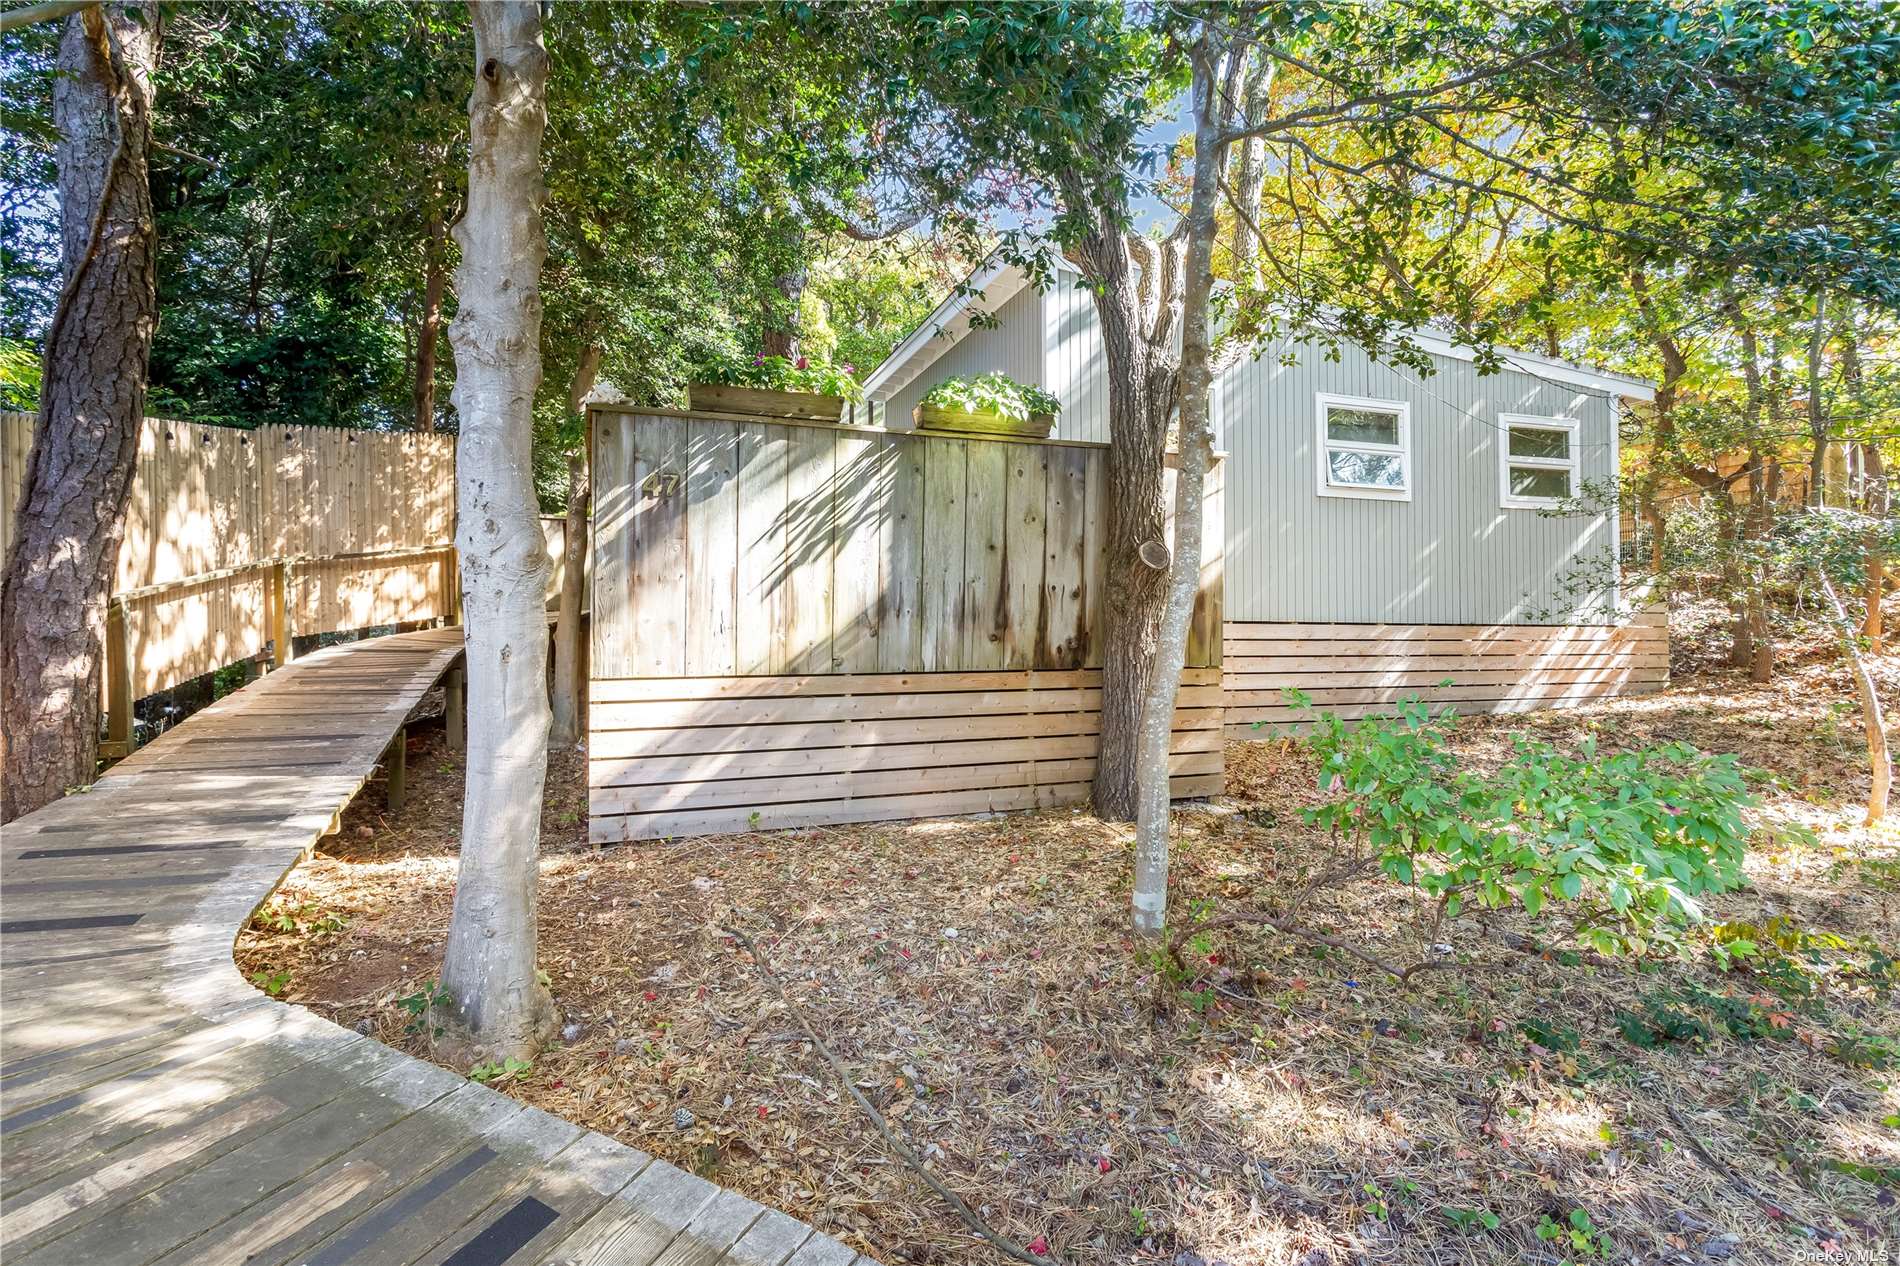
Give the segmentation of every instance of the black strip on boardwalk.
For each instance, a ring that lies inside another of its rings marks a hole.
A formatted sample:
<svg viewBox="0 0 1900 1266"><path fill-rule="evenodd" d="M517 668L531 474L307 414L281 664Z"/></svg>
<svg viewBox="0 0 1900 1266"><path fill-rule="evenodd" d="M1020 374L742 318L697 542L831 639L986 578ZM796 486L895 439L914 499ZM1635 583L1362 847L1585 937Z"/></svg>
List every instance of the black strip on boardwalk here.
<svg viewBox="0 0 1900 1266"><path fill-rule="evenodd" d="M425 1181L409 1189L367 1217L315 1254L302 1259L302 1266L345 1266L364 1257L376 1241L458 1183L496 1158L498 1154L484 1144L458 1161L438 1171Z"/></svg>
<svg viewBox="0 0 1900 1266"><path fill-rule="evenodd" d="M443 1266L501 1266L544 1229L559 1218L557 1211L534 1197L525 1197L465 1244L444 1262Z"/></svg>
<svg viewBox="0 0 1900 1266"><path fill-rule="evenodd" d="M31 967L46 966L72 962L99 960L152 953L165 949L164 945L152 944L102 951L22 959L9 957L0 966L10 970Z"/></svg>
<svg viewBox="0 0 1900 1266"><path fill-rule="evenodd" d="M228 840L186 844L143 844L34 849L26 850L18 855L18 860L36 860L69 857L129 855L136 854L179 853L240 848L246 847L245 841Z"/></svg>
<svg viewBox="0 0 1900 1266"><path fill-rule="evenodd" d="M144 917L142 913L66 917L62 918L22 919L0 921L0 934L26 933L77 930L132 926ZM10 885L10 890L17 891L18 886Z"/></svg>
<svg viewBox="0 0 1900 1266"><path fill-rule="evenodd" d="M42 880L12 883L6 887L9 895L114 891L166 886L182 886L214 882L223 877L223 872L196 873L187 873L77 880Z"/></svg>

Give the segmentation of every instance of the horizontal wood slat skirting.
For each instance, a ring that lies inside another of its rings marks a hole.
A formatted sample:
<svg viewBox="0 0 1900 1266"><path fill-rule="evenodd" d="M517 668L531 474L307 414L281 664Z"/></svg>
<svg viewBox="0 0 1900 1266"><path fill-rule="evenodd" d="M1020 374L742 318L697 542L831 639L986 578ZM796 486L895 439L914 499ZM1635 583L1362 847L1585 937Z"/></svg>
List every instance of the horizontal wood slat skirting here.
<svg viewBox="0 0 1900 1266"><path fill-rule="evenodd" d="M590 839L601 842L1062 806L1086 802L1099 744L1100 670L611 679L591 683L589 789ZM1184 671L1174 731L1171 788L1176 797L1210 796L1223 790L1222 700L1218 668Z"/></svg>
<svg viewBox="0 0 1900 1266"><path fill-rule="evenodd" d="M1291 686L1305 692L1317 707L1351 720L1388 711L1408 694L1464 712L1518 712L1575 705L1607 697L1653 693L1668 684L1669 648L1666 615L1648 610L1617 626L1447 625L1376 625L1227 622L1223 639L1223 686L1225 734L1230 738L1263 738L1303 717L1285 703L1281 692Z"/></svg>

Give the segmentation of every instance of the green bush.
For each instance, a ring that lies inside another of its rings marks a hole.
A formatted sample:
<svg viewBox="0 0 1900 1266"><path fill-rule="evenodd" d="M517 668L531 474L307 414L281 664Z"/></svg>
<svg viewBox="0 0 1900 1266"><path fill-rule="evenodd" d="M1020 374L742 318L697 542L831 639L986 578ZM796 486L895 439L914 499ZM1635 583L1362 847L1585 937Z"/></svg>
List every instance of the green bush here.
<svg viewBox="0 0 1900 1266"><path fill-rule="evenodd" d="M964 413L994 415L1023 422L1035 414L1054 414L1060 412L1061 402L1053 395L1036 387L1021 384L1001 373L989 373L968 378L954 377L938 383L921 399L923 404Z"/></svg>
<svg viewBox="0 0 1900 1266"><path fill-rule="evenodd" d="M1681 743L1605 756L1587 739L1573 758L1547 742L1518 735L1510 758L1493 774L1462 769L1446 741L1455 723L1449 714L1433 717L1424 703L1411 697L1393 718L1372 718L1350 725L1322 712L1306 742L1319 764L1320 787L1338 798L1306 813L1308 820L1369 846L1385 874L1436 899L1448 917L1471 905L1494 909L1517 905L1533 917L1561 904L1579 942L1607 955L1675 944L1679 928L1702 920L1698 898L1739 886L1748 831L1742 811L1757 803L1734 756L1713 756ZM1288 694L1295 706L1311 706L1296 690Z"/></svg>
<svg viewBox="0 0 1900 1266"><path fill-rule="evenodd" d="M701 367L698 380L724 385L770 390L806 392L836 396L855 401L863 400L863 391L855 376L855 366L837 365L800 356L797 360L760 354L748 359L730 359L711 362Z"/></svg>

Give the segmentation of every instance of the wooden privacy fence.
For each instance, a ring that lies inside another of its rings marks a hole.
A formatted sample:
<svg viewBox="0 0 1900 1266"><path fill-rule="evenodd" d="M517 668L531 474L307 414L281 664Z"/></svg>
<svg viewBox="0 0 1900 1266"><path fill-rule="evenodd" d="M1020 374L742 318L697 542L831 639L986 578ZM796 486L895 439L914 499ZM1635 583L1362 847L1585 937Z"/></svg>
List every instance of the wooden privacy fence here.
<svg viewBox="0 0 1900 1266"><path fill-rule="evenodd" d="M108 627L106 695L114 744L130 741L130 701L234 662L259 656L272 643L281 662L296 636L384 625L456 618L453 439L448 436L280 426L242 429L148 418L142 429ZM0 414L0 552L10 548L15 506L24 481L34 422L30 414Z"/></svg>
<svg viewBox="0 0 1900 1266"><path fill-rule="evenodd" d="M1099 729L1106 445L947 436L788 420L595 409L592 418L595 508L589 764L591 837L603 841L1078 803L1093 776ZM1175 794L1210 795L1222 788L1220 660L1220 467L1210 481L1206 562L1175 727Z"/></svg>

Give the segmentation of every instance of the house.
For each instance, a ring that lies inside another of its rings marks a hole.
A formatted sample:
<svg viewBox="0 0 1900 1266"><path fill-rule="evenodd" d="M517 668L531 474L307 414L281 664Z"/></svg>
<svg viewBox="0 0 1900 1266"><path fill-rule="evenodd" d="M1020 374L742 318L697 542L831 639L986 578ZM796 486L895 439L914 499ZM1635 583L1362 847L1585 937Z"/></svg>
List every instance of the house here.
<svg viewBox="0 0 1900 1266"><path fill-rule="evenodd" d="M1613 588L1620 529L1614 514L1551 514L1589 481L1607 481L1618 469L1618 416L1624 402L1653 400L1653 387L1640 380L1527 353L1506 352L1504 371L1480 375L1471 351L1424 329L1411 332L1437 369L1428 376L1346 346L1335 360L1319 347L1289 340L1225 371L1211 401L1218 449L1225 453L1225 665L1229 734L1252 735L1255 723L1293 720L1282 691L1295 686L1344 716L1379 710L1414 690L1462 710L1521 710L1661 687L1667 672L1667 630L1655 612L1619 616ZM904 340L864 382L873 425L904 428L922 395L944 378L998 371L1060 398L1058 439L1107 441L1106 368L1092 297L1066 265L1045 293L1012 266L993 260Z"/></svg>

